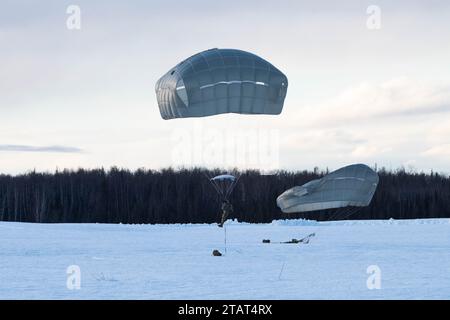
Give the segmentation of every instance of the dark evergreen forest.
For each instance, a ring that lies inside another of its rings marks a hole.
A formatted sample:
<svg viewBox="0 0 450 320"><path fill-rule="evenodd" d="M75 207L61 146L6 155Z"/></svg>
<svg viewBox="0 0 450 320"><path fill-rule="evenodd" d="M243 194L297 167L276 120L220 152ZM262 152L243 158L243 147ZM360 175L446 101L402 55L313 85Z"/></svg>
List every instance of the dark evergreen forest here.
<svg viewBox="0 0 450 320"><path fill-rule="evenodd" d="M68 170L52 173L42 173L32 172L16 176L0 175L0 220L5 221L39 222L50 223L164 223L210 223L219 221L220 209L220 199L206 177L224 173L220 170L192 169L168 169L157 171L140 169L136 171L113 168L109 170ZM380 182L370 206L360 210L349 218L354 219L397 219L450 217L450 177L435 173L411 173L401 169L393 172L382 169L378 171ZM289 218L306 218L320 220L329 220L330 212L318 212L307 214L282 214L276 203L276 197L288 188L299 185L320 177L327 172L300 171L296 172L281 171L273 175L264 175L257 171L234 172L240 175L240 179L231 197L235 210L233 217L241 221L256 223ZM335 219L342 219L346 215L337 215Z"/></svg>

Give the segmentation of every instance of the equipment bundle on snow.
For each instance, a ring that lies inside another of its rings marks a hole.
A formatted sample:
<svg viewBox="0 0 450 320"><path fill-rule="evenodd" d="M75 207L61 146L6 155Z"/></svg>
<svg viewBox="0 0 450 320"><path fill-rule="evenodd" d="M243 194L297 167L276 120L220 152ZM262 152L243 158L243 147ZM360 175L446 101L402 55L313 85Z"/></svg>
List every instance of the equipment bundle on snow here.
<svg viewBox="0 0 450 320"><path fill-rule="evenodd" d="M301 239L296 239L294 238L289 241L283 242L276 242L274 243L285 244L296 244L301 243L308 244L311 238L315 236L315 233L313 233ZM263 239L262 242L265 243L271 243L271 240L269 239Z"/></svg>

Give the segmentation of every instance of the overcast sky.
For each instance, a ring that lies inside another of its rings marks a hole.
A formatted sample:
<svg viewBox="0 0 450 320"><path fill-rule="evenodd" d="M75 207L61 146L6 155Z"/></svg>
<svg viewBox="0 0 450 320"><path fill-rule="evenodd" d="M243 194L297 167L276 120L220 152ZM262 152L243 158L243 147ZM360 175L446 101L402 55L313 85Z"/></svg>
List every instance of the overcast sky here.
<svg viewBox="0 0 450 320"><path fill-rule="evenodd" d="M234 1L48 1L0 1L0 173L19 173L35 169L39 171L83 167L88 168L118 166L132 169L190 165L299 169L326 168L335 169L346 164L358 162L394 169L402 166L414 170L450 172L450 2L446 1L322 1ZM223 115L198 119L161 120L154 90L157 79L179 62L192 54L214 47L240 49L253 52L271 62L288 76L289 86L283 112L278 116ZM70 5L78 5L81 10L81 30L68 30L66 23L70 15L65 12ZM371 4L381 9L380 29L368 29L367 21L371 15L366 12ZM243 147L232 141L248 137ZM244 156L257 153L257 159Z"/></svg>

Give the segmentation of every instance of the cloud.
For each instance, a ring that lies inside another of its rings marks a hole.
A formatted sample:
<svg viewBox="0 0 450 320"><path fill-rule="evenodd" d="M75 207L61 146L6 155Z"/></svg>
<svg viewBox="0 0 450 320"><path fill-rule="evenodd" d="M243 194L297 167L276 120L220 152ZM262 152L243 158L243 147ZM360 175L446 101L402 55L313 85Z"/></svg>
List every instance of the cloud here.
<svg viewBox="0 0 450 320"><path fill-rule="evenodd" d="M295 130L286 132L281 143L284 148L293 150L297 150L301 149L306 151L309 150L316 150L326 145L328 150L343 149L347 151L352 146L367 143L368 140L359 136L353 132L347 130L334 128L330 129L325 128L323 129L315 129L304 131Z"/></svg>
<svg viewBox="0 0 450 320"><path fill-rule="evenodd" d="M358 146L351 151L352 156L361 158L366 157L368 158L379 155L383 153L391 151L391 148L381 148L378 146L371 145L365 144L367 145L362 145Z"/></svg>
<svg viewBox="0 0 450 320"><path fill-rule="evenodd" d="M0 145L0 152L26 152L49 153L81 153L85 152L81 149L76 147L64 146L54 145L56 146L40 146L20 145Z"/></svg>
<svg viewBox="0 0 450 320"><path fill-rule="evenodd" d="M339 94L319 104L306 107L297 121L302 121L313 126L346 126L350 124L372 121L393 119L418 116L422 116L444 114L450 114L450 86L422 82L404 77L400 77L378 84L363 83L350 87Z"/></svg>
<svg viewBox="0 0 450 320"><path fill-rule="evenodd" d="M422 153L423 156L436 157L446 157L450 156L450 144L444 144L442 145L434 146L430 148L423 152Z"/></svg>
<svg viewBox="0 0 450 320"><path fill-rule="evenodd" d="M292 111L287 108L283 118L283 131L281 143L283 153L281 158L287 163L295 163L295 167L311 167L317 163L335 168L349 162L377 163L381 167L393 168L403 165L407 167L413 166L421 170L430 169L448 172L448 160L450 156L450 83L429 82L402 77L373 84L365 83L357 83L319 102L301 106Z"/></svg>

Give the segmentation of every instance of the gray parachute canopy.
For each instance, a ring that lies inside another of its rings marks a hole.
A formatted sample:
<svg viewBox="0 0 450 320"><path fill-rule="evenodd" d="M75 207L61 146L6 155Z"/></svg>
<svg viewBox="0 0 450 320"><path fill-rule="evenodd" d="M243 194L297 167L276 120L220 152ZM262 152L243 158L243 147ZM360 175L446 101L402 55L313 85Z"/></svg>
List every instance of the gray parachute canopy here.
<svg viewBox="0 0 450 320"><path fill-rule="evenodd" d="M215 48L194 55L178 64L157 81L155 90L161 115L163 119L194 117L201 117L227 113L254 114L280 114L282 110L284 101L287 91L288 81L286 76L269 62L251 53L233 49L219 49Z"/></svg>
<svg viewBox="0 0 450 320"><path fill-rule="evenodd" d="M284 213L303 212L339 208L348 206L363 207L369 205L376 190L379 179L378 174L364 164L355 164L344 167L333 172L320 179L313 180L301 186L297 186L290 189L281 194L277 199L277 204Z"/></svg>
<svg viewBox="0 0 450 320"><path fill-rule="evenodd" d="M239 179L234 176L229 174L223 174L214 177L210 179L210 181L213 186L218 194L221 196L222 200L228 200L228 198L231 194L236 185L238 180Z"/></svg>

